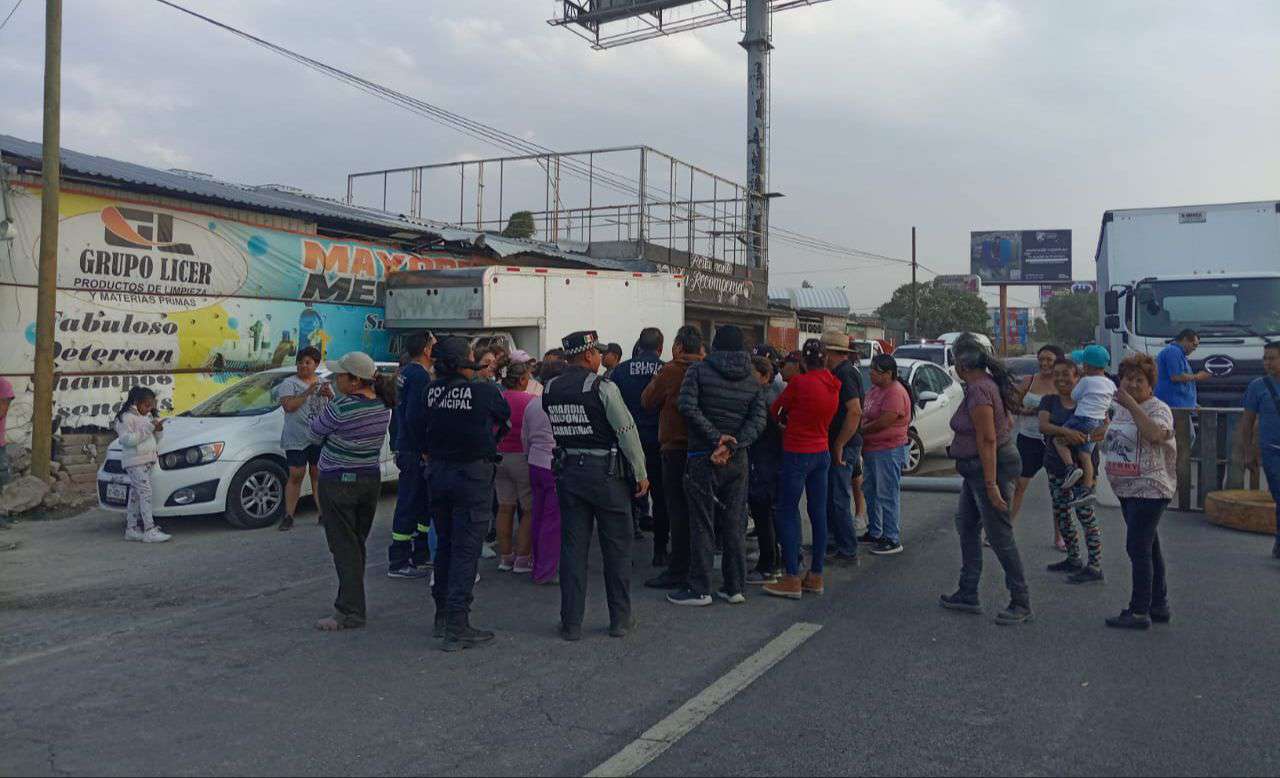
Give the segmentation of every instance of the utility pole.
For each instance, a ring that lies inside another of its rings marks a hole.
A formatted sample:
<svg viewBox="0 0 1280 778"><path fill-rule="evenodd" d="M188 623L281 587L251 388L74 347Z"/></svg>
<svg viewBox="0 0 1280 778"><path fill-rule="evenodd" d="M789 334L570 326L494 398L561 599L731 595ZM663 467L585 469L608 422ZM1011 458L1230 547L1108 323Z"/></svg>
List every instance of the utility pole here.
<svg viewBox="0 0 1280 778"><path fill-rule="evenodd" d="M59 226L60 152L60 81L62 0L46 0L46 25L43 120L42 201L38 278L33 394L31 464L31 474L43 479L49 477L52 452L53 385L54 379L53 358Z"/></svg>
<svg viewBox="0 0 1280 778"><path fill-rule="evenodd" d="M747 267L752 270L765 268L767 264L769 203L767 153L769 121L769 59L772 46L770 39L770 0L745 0L745 36L741 43L748 53L748 111L746 227L747 237Z"/></svg>
<svg viewBox="0 0 1280 778"><path fill-rule="evenodd" d="M913 338L918 337L918 291L916 286L917 280L917 250L916 227L912 226L912 232L911 273L911 308L912 312L911 325L911 335Z"/></svg>

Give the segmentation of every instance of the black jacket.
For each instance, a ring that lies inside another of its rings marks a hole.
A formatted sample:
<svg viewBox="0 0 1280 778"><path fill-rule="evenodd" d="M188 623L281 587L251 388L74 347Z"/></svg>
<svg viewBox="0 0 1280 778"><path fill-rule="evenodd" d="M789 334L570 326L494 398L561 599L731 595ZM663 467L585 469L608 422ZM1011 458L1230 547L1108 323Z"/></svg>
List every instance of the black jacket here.
<svg viewBox="0 0 1280 778"><path fill-rule="evenodd" d="M749 354L739 351L717 351L710 354L705 360L691 365L683 380L677 405L688 426L690 452L708 452L715 449L722 435L732 435L737 441L737 448L748 448L759 436L766 426L767 411L762 390L755 377Z"/></svg>

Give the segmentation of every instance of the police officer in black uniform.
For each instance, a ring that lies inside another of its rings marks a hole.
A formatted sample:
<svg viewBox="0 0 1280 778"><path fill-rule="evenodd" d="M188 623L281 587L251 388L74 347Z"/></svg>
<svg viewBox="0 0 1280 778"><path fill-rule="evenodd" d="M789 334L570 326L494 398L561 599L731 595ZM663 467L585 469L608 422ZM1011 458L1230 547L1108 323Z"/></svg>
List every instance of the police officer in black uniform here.
<svg viewBox="0 0 1280 778"><path fill-rule="evenodd" d="M615 384L597 374L603 357L596 347L598 337L595 331L579 331L561 339L569 366L545 387L542 400L556 440L554 466L561 512L561 638L579 641L585 607L587 561L593 522L597 523L610 617L610 636L623 637L634 627L629 595L630 549L632 538L631 497L645 495L649 487L644 454L634 420Z"/></svg>
<svg viewBox="0 0 1280 778"><path fill-rule="evenodd" d="M431 516L438 535L432 592L436 607L433 635L443 638L442 650L454 651L488 643L494 639L494 632L472 628L469 618L472 595L483 539L492 518L494 472L497 459L496 444L510 428L511 409L494 382L472 381L477 367L472 350L463 338L451 337L439 341L433 351L437 378L426 388L426 427L427 479L431 497Z"/></svg>

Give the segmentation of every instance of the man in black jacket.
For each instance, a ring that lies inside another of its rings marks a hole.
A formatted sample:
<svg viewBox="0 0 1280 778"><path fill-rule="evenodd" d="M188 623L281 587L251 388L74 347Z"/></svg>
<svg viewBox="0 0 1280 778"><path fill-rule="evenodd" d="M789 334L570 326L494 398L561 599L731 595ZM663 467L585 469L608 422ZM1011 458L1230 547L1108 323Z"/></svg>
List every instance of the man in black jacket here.
<svg viewBox="0 0 1280 778"><path fill-rule="evenodd" d="M684 483L689 511L691 556L688 588L667 597L674 605L709 606L717 524L723 547L722 572L725 586L715 594L734 605L745 601L745 529L749 447L766 427L767 409L739 328L730 324L717 330L710 357L690 367L681 388L678 406L688 425L689 436L688 461Z"/></svg>

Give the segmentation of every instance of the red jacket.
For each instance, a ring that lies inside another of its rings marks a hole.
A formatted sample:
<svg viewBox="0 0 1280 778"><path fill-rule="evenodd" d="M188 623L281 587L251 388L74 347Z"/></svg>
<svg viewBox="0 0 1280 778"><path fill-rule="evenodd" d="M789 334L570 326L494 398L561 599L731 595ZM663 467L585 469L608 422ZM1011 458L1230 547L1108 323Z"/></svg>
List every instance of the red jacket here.
<svg viewBox="0 0 1280 778"><path fill-rule="evenodd" d="M840 387L840 382L827 368L805 372L794 376L771 408L771 412L784 427L783 440L783 451L794 453L819 453L829 450L828 430L837 410Z"/></svg>

